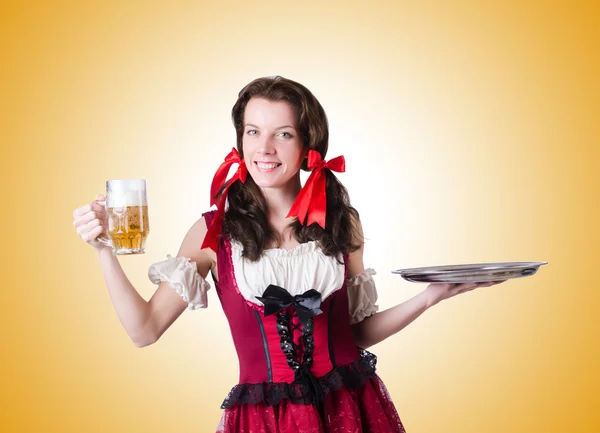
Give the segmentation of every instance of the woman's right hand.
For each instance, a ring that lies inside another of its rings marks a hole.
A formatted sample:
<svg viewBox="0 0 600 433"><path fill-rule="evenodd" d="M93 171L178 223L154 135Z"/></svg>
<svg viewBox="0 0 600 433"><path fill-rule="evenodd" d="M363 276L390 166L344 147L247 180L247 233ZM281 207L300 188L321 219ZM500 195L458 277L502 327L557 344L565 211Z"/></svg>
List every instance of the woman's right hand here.
<svg viewBox="0 0 600 433"><path fill-rule="evenodd" d="M106 220L107 222L105 207L97 202L105 200L105 196L101 195L97 195L95 201L77 208L73 213L73 224L78 235L86 242L92 246L98 251L104 248L110 248L98 240L99 235L107 236Z"/></svg>

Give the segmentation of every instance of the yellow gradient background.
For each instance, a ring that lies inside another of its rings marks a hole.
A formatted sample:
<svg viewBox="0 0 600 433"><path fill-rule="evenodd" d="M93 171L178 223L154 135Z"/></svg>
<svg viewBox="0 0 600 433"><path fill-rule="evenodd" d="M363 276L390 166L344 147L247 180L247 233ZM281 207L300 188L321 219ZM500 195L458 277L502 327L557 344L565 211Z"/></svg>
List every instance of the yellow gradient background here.
<svg viewBox="0 0 600 433"><path fill-rule="evenodd" d="M235 142L229 113L239 90L255 77L280 74L303 83L315 93L328 113L331 127L330 157L345 154L348 172L340 175L360 213L368 240L364 263L376 269L381 308L390 307L417 294L425 286L406 282L389 271L403 267L496 261L549 261L535 276L472 292L439 304L399 334L371 349L379 358L378 369L409 432L594 432L599 426L598 248L600 48L599 15L593 2L396 1L280 2L186 1L154 2L2 2L0 9L0 100L2 271L0 430L8 432L211 432L217 427L221 402L237 378L237 362L226 322L213 290L208 311L185 312L157 344L139 350L129 340L111 307L94 251L77 237L72 225L72 211L103 191L106 178L147 178L151 231L146 255L121 258L124 270L147 300L155 289L146 276L149 265L176 253L183 236L208 205L208 190L214 171Z"/></svg>

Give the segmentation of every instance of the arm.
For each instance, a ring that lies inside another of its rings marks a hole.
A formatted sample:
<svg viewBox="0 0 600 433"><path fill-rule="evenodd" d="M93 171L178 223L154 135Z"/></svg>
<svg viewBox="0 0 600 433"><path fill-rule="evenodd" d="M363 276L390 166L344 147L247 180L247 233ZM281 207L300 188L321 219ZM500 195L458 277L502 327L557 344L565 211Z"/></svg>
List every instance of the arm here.
<svg viewBox="0 0 600 433"><path fill-rule="evenodd" d="M97 250L102 271L113 306L121 323L136 346L143 347L156 342L175 320L185 311L187 304L168 282L161 282L149 301L145 301L136 290L126 276L119 262L108 247L104 247ZM178 256L185 257L196 263L199 274L205 279L210 270L216 266L216 254L211 250L199 250L207 230L205 221L201 217L191 228L186 235L178 252Z"/></svg>
<svg viewBox="0 0 600 433"><path fill-rule="evenodd" d="M395 334L407 326L432 306L447 298L472 290L478 287L485 287L500 283L497 282L484 283L446 284L431 284L422 292L410 299L387 310L376 313L351 326L356 346L363 348L367 348L376 344ZM348 256L348 278L359 274L365 271L363 260L364 241L361 224L358 220L357 226L361 247Z"/></svg>
<svg viewBox="0 0 600 433"><path fill-rule="evenodd" d="M175 320L185 311L187 304L175 290L172 286L165 282L160 283L157 290L149 301L144 300L130 282L117 259L112 253L111 248L105 246L97 240L98 236L106 233L105 220L106 222L105 207L95 202L76 208L73 214L74 219L73 225L80 237L96 250L108 292L116 313L125 330L136 346L142 347L156 342ZM202 217L190 228L183 241L177 255L189 258L195 263L198 273L205 279L208 271L216 267L216 254L211 250L199 250L207 230L205 221ZM96 200L103 200L105 196L96 196Z"/></svg>
<svg viewBox="0 0 600 433"><path fill-rule="evenodd" d="M378 343L393 335L408 325L423 313L430 306L424 291L422 293L403 303L384 311L378 312L353 325L352 326L352 332L357 346L365 349ZM359 249L349 254L348 261L348 278L365 272L363 259L364 247L364 239L361 222L356 220L356 227L358 232L357 239L359 239L361 245Z"/></svg>

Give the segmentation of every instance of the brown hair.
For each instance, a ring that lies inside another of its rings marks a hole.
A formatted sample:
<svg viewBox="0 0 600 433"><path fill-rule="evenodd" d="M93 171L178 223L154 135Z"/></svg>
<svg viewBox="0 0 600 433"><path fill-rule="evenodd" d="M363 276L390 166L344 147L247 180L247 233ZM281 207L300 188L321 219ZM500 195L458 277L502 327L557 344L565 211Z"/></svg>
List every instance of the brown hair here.
<svg viewBox="0 0 600 433"><path fill-rule="evenodd" d="M327 152L329 135L327 118L324 110L319 102L307 88L298 83L280 76L257 78L242 89L232 110L232 119L236 130L238 151L243 158L242 144L244 129L244 115L247 103L253 97L260 97L273 101L286 101L297 109L299 131L306 150L317 150L324 159ZM266 212L267 203L263 193L249 175L244 184L236 182L229 187L228 196L229 206L224 216L223 233L243 244L243 256L253 261L258 260L266 247L273 243L279 244L278 235L269 223ZM345 255L359 248L362 242L357 236L356 224L359 217L358 212L351 206L347 190L331 172L326 169L326 185L327 205L325 230L315 223L307 227L303 225L296 219L290 226L297 241L301 243L315 240L327 256L335 256L341 253ZM307 171L307 159L301 168Z"/></svg>

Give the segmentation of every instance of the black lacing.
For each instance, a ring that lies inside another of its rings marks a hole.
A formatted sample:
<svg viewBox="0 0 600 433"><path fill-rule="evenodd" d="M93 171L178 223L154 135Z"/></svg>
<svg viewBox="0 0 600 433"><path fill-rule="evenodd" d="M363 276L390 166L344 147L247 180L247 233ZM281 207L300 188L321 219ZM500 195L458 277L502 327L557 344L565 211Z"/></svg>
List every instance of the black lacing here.
<svg viewBox="0 0 600 433"><path fill-rule="evenodd" d="M280 337L280 345L286 357L286 362L294 372L294 383L301 384L305 386L308 399L313 402L323 417L325 399L325 393L316 379L312 374L310 370L313 363L314 340L313 336L314 328L314 320L311 316L302 326L292 320L296 314L295 312L290 315L285 310L277 313L276 329ZM294 344L293 331L302 331L300 345Z"/></svg>
<svg viewBox="0 0 600 433"><path fill-rule="evenodd" d="M314 340L313 336L314 328L314 318L308 319L303 327L300 322L292 320L297 316L295 312L291 314L284 311L277 313L276 329L280 337L280 345L283 352L286 356L286 361L290 367L295 371L304 366L311 369L313 361L312 355L314 350ZM295 331L303 333L299 345L295 345L293 336Z"/></svg>

